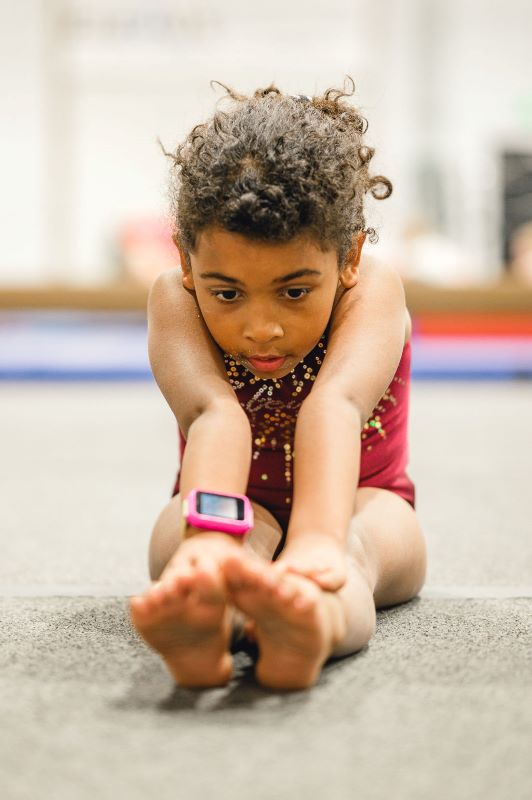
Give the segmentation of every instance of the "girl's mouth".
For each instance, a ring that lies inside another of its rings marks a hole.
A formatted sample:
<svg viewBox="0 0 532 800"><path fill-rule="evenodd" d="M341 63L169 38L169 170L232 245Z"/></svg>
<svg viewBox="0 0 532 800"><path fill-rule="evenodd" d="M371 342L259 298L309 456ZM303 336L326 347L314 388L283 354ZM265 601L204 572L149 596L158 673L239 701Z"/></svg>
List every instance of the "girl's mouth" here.
<svg viewBox="0 0 532 800"><path fill-rule="evenodd" d="M262 372L272 372L281 369L286 360L286 355L285 357L269 359L247 358L248 363L255 369Z"/></svg>

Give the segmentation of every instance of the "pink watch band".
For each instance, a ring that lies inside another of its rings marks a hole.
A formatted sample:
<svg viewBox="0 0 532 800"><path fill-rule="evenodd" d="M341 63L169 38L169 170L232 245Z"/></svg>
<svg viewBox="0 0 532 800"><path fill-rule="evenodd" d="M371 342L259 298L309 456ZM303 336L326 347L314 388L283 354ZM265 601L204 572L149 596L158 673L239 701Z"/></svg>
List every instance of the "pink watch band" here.
<svg viewBox="0 0 532 800"><path fill-rule="evenodd" d="M251 503L246 495L215 492L194 488L189 493L182 503L182 532L185 536L187 524L199 528L215 531L220 531L238 537L242 537L253 527L254 519L253 509Z"/></svg>

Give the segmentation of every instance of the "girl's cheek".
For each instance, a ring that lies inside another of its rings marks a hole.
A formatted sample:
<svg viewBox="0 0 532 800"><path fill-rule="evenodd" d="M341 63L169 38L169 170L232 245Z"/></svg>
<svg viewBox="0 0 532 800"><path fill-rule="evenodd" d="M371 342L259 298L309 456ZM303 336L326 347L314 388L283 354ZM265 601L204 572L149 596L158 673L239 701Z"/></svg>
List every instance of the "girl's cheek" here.
<svg viewBox="0 0 532 800"><path fill-rule="evenodd" d="M222 316L220 312L224 310L216 300L209 296L201 298L198 297L198 302L200 309L204 316L208 316L212 318L218 317Z"/></svg>

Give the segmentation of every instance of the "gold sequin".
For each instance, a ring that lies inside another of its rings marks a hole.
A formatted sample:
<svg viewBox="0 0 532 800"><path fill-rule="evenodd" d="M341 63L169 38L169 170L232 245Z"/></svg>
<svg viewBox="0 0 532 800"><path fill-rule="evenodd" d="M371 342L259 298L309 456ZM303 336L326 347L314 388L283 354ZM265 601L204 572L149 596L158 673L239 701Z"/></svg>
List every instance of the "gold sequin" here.
<svg viewBox="0 0 532 800"><path fill-rule="evenodd" d="M311 385L315 380L327 351L324 342L320 341L312 356L303 358L290 373L282 378L259 378L249 371L238 358L229 354L224 354L227 375L232 388L237 392L247 385L257 386L256 390L248 400L238 400L249 418L253 436L254 449L252 455L254 462L258 460L264 450L275 450L282 448L284 464L284 474L287 486L292 482L292 462L296 460L293 448L296 421L303 399L311 389ZM376 442L386 438L386 413L391 406L396 406L398 401L392 390L393 386L392 382L364 425L361 434L366 452L371 452ZM278 396L276 391L291 384L291 391ZM401 386L406 385L406 381L395 375L393 381ZM261 480L270 479L266 473L261 473ZM289 503L291 498L287 497L285 502ZM309 365L314 360L315 366Z"/></svg>

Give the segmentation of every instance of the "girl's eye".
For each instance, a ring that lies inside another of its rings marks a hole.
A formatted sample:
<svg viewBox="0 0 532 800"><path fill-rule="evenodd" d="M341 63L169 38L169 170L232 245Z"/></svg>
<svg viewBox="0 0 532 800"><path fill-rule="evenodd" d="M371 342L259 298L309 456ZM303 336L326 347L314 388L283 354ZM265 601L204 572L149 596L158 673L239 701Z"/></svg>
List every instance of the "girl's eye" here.
<svg viewBox="0 0 532 800"><path fill-rule="evenodd" d="M305 297L310 293L310 289L297 288L294 286L293 288L285 289L286 292L303 292L303 294L298 294L296 298L292 294L288 296L290 300L300 300L304 297Z"/></svg>
<svg viewBox="0 0 532 800"><path fill-rule="evenodd" d="M231 303L235 300L238 293L235 289L221 289L216 292L211 292L211 294L223 303ZM234 295L231 297L227 297L227 295Z"/></svg>
<svg viewBox="0 0 532 800"><path fill-rule="evenodd" d="M220 289L211 291L212 296L217 298L222 303L234 303L238 298L238 291L235 289ZM289 300L301 300L311 292L311 289L298 288L294 286L287 289L283 289L283 292L286 292L285 296Z"/></svg>

